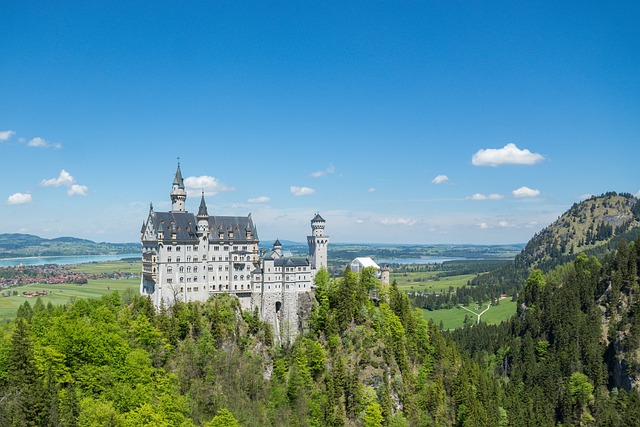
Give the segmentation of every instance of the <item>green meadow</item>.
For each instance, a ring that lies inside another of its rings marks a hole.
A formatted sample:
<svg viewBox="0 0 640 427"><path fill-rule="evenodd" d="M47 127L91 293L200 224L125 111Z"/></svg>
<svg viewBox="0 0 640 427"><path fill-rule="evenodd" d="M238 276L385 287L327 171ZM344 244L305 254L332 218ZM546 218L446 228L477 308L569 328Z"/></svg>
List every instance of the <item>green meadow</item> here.
<svg viewBox="0 0 640 427"><path fill-rule="evenodd" d="M423 308L422 313L425 319L433 321L438 326L442 320L445 329L455 329L463 326L465 315L472 316L473 323L477 322L477 316L458 306L453 308L429 311ZM502 299L498 305L489 307L491 308L481 316L481 321L490 324L498 324L505 320L507 320L516 313L516 302L506 299ZM482 305L477 311L479 313L486 309L486 305ZM474 311L475 304L471 304L470 309Z"/></svg>
<svg viewBox="0 0 640 427"><path fill-rule="evenodd" d="M123 279L105 279L90 279L87 284L80 285L76 284L57 284L53 285L43 284L30 284L10 289L11 293L16 290L19 294L6 297L0 297L0 321L11 319L15 316L18 307L27 301L33 306L38 298L46 305L50 302L55 305L65 304L72 300L97 298L115 291L122 293L128 290L138 292L140 282L139 278ZM139 262L116 261L112 262L81 264L73 267L74 270L90 273L104 273L121 272L139 274L141 267ZM47 296L31 297L24 296L22 292L37 292L46 290Z"/></svg>
<svg viewBox="0 0 640 427"><path fill-rule="evenodd" d="M476 275L472 274L459 275L446 277L436 277L440 272L409 272L405 273L392 273L390 279L396 281L399 290L406 292L435 292L439 293L448 291L449 287L457 288L467 285L469 281L473 279Z"/></svg>

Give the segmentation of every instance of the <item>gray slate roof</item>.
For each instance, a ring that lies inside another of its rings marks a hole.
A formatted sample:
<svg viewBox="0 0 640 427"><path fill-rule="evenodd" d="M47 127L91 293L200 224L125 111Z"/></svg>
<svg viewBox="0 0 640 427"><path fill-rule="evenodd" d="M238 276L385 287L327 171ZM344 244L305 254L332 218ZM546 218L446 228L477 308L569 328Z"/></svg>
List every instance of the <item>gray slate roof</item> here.
<svg viewBox="0 0 640 427"><path fill-rule="evenodd" d="M309 266L309 262L307 259L299 258L279 258L274 260L274 266L279 267L298 267Z"/></svg>

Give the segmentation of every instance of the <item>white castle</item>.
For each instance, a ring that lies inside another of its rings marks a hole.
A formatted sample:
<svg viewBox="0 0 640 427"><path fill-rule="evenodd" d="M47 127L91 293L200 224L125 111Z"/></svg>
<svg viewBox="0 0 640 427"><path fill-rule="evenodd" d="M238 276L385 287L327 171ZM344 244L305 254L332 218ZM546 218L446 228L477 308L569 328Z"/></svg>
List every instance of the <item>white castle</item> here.
<svg viewBox="0 0 640 427"><path fill-rule="evenodd" d="M257 307L262 319L274 325L277 337L295 335L299 327L298 307L301 296L310 292L314 276L319 269L327 267L327 251L329 237L324 235L325 221L318 213L311 221L312 235L307 237L309 255L307 259L282 256L282 246L277 239L271 252L259 251L259 238L250 213L247 217L227 216L209 216L203 193L197 215L185 211L185 203L187 197L179 162L171 191L172 208L170 212L155 212L151 204L148 216L141 229L142 257L141 294L150 296L155 307L170 306L179 301L205 301L212 295L224 293L234 295L239 299L242 309L251 310Z"/></svg>

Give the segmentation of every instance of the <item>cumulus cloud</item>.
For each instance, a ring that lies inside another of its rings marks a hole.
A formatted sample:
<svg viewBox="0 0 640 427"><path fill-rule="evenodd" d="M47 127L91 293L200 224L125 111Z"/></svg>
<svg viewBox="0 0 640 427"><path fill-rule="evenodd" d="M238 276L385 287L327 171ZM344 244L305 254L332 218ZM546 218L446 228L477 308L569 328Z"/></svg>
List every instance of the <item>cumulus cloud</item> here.
<svg viewBox="0 0 640 427"><path fill-rule="evenodd" d="M28 148L29 147L42 148L48 148L52 147L58 149L62 147L62 145L58 143L52 143L40 137L36 137L32 139L27 143Z"/></svg>
<svg viewBox="0 0 640 427"><path fill-rule="evenodd" d="M447 182L449 179L447 175L438 175L434 178L433 178L431 182L435 184L439 184Z"/></svg>
<svg viewBox="0 0 640 427"><path fill-rule="evenodd" d="M355 220L356 225L357 224L361 224L365 223L365 220L361 218L359 218Z"/></svg>
<svg viewBox="0 0 640 427"><path fill-rule="evenodd" d="M71 197L74 196L86 196L88 191L88 190L87 186L82 185L72 184L67 191L67 195Z"/></svg>
<svg viewBox="0 0 640 427"><path fill-rule="evenodd" d="M405 218L399 217L401 218L384 218L378 221L380 224L387 225L399 225L412 226L416 224L418 222L414 219L409 218Z"/></svg>
<svg viewBox="0 0 640 427"><path fill-rule="evenodd" d="M307 187L301 186L303 187L297 186L290 186L290 192L295 196L301 196L310 195L315 193L315 189Z"/></svg>
<svg viewBox="0 0 640 427"><path fill-rule="evenodd" d="M472 156L472 164L476 166L497 166L505 164L530 165L538 163L544 160L544 156L538 153L533 153L527 149L520 150L514 143L510 143L499 149L481 149Z"/></svg>
<svg viewBox="0 0 640 427"><path fill-rule="evenodd" d="M68 187L67 192L67 196L86 196L88 192L88 187L84 185L80 185L76 184L75 179L70 173L63 169L60 173L58 177L47 179L43 179L40 184L41 186L48 187L58 187L63 186Z"/></svg>
<svg viewBox="0 0 640 427"><path fill-rule="evenodd" d="M323 170L319 170L311 173L310 176L313 177L317 178L332 174L334 174L336 171L334 166L330 164L327 168Z"/></svg>
<svg viewBox="0 0 640 427"><path fill-rule="evenodd" d="M476 193L466 198L468 200L480 201L489 200L498 200L504 198L504 195L499 194L495 193L487 194Z"/></svg>
<svg viewBox="0 0 640 427"><path fill-rule="evenodd" d="M536 197L540 195L540 191L536 189L532 189L528 187L524 186L512 191L513 196L517 198L532 197Z"/></svg>
<svg viewBox="0 0 640 427"><path fill-rule="evenodd" d="M74 184L75 180L73 176L63 169L60 173L58 177L49 179L43 179L40 184L45 187L52 186L56 187L63 186L70 186Z"/></svg>
<svg viewBox="0 0 640 427"><path fill-rule="evenodd" d="M368 192L373 193L371 192L376 192L376 188L372 187L371 186L368 190Z"/></svg>
<svg viewBox="0 0 640 427"><path fill-rule="evenodd" d="M247 202L250 203L266 203L270 201L270 198L267 196L258 196L260 197L252 198L248 199Z"/></svg>
<svg viewBox="0 0 640 427"><path fill-rule="evenodd" d="M502 228L506 228L513 227L513 225L509 223L509 222L505 220L502 220L498 222L498 226Z"/></svg>
<svg viewBox="0 0 640 427"><path fill-rule="evenodd" d="M185 178L184 181L185 187L187 191L204 191L205 195L213 196L221 192L230 191L235 191L235 188L229 186L220 182L219 180L214 177L204 175L206 176L193 176Z"/></svg>
<svg viewBox="0 0 640 427"><path fill-rule="evenodd" d="M15 135L15 131L11 130L7 130L5 131L0 131L0 142L3 142L9 139L14 135Z"/></svg>
<svg viewBox="0 0 640 427"><path fill-rule="evenodd" d="M19 192L13 194L9 196L7 200L7 204L12 205L16 205L29 203L33 200L31 194L27 193L19 193Z"/></svg>
<svg viewBox="0 0 640 427"><path fill-rule="evenodd" d="M477 223L477 227L480 229L489 229L490 227L486 222L482 222L478 224Z"/></svg>

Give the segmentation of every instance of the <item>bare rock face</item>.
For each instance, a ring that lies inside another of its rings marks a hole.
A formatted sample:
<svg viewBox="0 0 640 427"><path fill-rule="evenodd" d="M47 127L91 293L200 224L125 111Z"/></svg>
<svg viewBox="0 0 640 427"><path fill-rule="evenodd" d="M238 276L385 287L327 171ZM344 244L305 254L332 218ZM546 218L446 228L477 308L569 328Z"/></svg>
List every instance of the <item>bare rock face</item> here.
<svg viewBox="0 0 640 427"><path fill-rule="evenodd" d="M313 307L317 303L314 297L313 292L298 293L298 310L297 314L298 320L298 328L300 333L304 333L308 332L309 328L309 321Z"/></svg>

